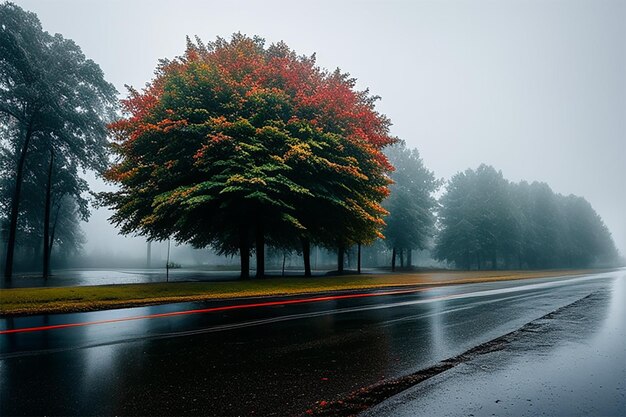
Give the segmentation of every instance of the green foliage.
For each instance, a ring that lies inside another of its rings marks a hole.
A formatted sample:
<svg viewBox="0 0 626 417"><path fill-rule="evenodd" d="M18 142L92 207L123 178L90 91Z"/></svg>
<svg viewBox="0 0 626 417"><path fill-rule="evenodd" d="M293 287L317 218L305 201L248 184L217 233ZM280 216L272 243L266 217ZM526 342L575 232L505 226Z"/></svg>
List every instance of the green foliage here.
<svg viewBox="0 0 626 417"><path fill-rule="evenodd" d="M440 230L437 238L436 257L441 260L446 260L466 269L507 267L532 268L583 267L610 264L616 260L618 255L610 233L598 215L584 198L571 195L567 196L556 194L544 183L511 183L503 178L502 173L489 166L482 165L476 170L469 169L454 176L449 182L442 198L439 218Z"/></svg>
<svg viewBox="0 0 626 417"><path fill-rule="evenodd" d="M106 123L113 115L116 103L116 89L104 80L102 71L93 61L86 58L78 46L71 40L63 38L60 34L51 35L43 30L36 15L25 11L12 3L0 4L0 67L0 112L3 122L11 127L12 133L10 140L18 150L27 130L39 141L47 141L60 153L71 155L82 167L102 171L107 165Z"/></svg>
<svg viewBox="0 0 626 417"><path fill-rule="evenodd" d="M394 182L390 188L390 195L384 205L390 214L386 219L387 226L385 229L386 243L388 247L403 250L426 249L431 242L434 234L435 214L437 203L434 194L441 185L441 181L434 178L434 173L426 168L416 149L407 149L403 141L391 147L385 152L395 169L391 174L391 178Z"/></svg>
<svg viewBox="0 0 626 417"><path fill-rule="evenodd" d="M104 203L114 209L112 220L125 233L139 233L155 240L170 238L199 247L210 246L225 254L239 253L247 258L247 248L255 244L257 252L267 243L278 248L300 249L302 239L331 247L371 241L381 234L385 211L379 204L387 194L389 164L381 149L395 140L388 135L389 120L374 111L374 100L365 92L354 91L354 80L339 72L328 73L316 67L313 58L299 57L282 43L265 47L262 39L235 34L230 42L220 38L208 45L189 42L184 56L162 62L155 79L142 93L132 90L124 104L127 116L110 126L118 139L114 148L120 159L107 173L108 178L121 186L120 191L102 195Z"/></svg>
<svg viewBox="0 0 626 417"><path fill-rule="evenodd" d="M102 173L108 163L107 122L113 117L117 101L115 88L106 81L98 65L86 58L74 42L58 34L51 35L43 30L36 15L8 2L0 4L0 110L0 129L3 133L0 178L4 222L9 230L6 275L10 277L16 239L24 245L44 247L43 241L36 245L34 240L42 237L42 231L47 225L53 236L67 248L76 248L81 242L77 221L87 218L88 212L85 194L88 185L79 178L79 171L89 169ZM47 199L51 211L48 224L43 212ZM51 193L47 193L45 188L50 177ZM52 245L53 241L44 243L46 247Z"/></svg>

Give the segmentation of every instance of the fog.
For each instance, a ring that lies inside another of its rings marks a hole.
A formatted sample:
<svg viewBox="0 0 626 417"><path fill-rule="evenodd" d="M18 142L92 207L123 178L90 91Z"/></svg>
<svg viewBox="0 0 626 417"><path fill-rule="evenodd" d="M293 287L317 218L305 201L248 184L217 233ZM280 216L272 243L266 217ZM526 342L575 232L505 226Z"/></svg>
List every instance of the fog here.
<svg viewBox="0 0 626 417"><path fill-rule="evenodd" d="M583 195L607 223L622 254L626 253L626 77L626 1L377 1L255 2L221 1L15 1L20 7L37 13L45 30L58 32L75 41L102 69L124 97L126 84L141 88L151 77L158 60L182 54L187 34L208 41L238 32L264 37L268 43L283 40L300 54L316 53L318 65L331 69L339 67L358 79L358 86L382 97L378 109L393 120L392 133L419 150L425 165L446 180L459 171L486 163L502 170L506 179L547 182L557 193ZM145 256L146 247L143 238L122 238L107 221L108 211L99 208L83 227L88 239L84 251L90 255ZM88 179L96 192L108 187L91 174Z"/></svg>

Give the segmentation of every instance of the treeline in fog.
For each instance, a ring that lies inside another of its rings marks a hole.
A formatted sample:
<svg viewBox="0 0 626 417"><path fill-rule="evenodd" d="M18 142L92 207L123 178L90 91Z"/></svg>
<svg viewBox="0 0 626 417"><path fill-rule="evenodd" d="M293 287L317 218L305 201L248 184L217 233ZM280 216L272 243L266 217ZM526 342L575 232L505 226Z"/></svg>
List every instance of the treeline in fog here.
<svg viewBox="0 0 626 417"><path fill-rule="evenodd" d="M530 184L524 181L517 183L507 181L500 172L490 166L482 165L475 170L470 169L456 174L447 184L445 194L440 198L439 227L434 254L436 258L454 263L458 268L473 269L582 267L597 265L609 265L616 260L618 255L610 233L600 217L586 199L574 195L564 196L553 192L547 184L536 182Z"/></svg>

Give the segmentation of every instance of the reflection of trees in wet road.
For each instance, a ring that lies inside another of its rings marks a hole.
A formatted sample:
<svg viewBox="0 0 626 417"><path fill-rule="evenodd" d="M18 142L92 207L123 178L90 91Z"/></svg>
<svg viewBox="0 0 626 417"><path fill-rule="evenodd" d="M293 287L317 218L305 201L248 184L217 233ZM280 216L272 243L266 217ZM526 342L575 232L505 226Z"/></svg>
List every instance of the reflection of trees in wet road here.
<svg viewBox="0 0 626 417"><path fill-rule="evenodd" d="M216 314L202 314L0 336L0 414L210 414L214 415L285 414L303 412L318 400L328 400L363 386L418 370L515 329L526 323L609 284L614 274L605 274L603 278L555 283L550 279L451 286L410 294L232 311ZM126 310L50 316L49 322L102 319L106 317L154 313L184 308L185 304ZM43 318L15 318L14 327L41 325Z"/></svg>

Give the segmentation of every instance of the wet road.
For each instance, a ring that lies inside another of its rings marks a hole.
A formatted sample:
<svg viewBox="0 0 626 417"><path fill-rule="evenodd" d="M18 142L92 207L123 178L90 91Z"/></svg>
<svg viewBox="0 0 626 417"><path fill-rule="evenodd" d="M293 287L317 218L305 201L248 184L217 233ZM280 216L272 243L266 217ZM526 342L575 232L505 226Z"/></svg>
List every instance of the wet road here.
<svg viewBox="0 0 626 417"><path fill-rule="evenodd" d="M423 416L534 416L538 415L563 416L626 416L626 300L626 280L618 278L608 290L601 290L546 317L536 320L513 334L504 348L478 356L407 390L367 411L363 417L384 416L404 417Z"/></svg>
<svg viewBox="0 0 626 417"><path fill-rule="evenodd" d="M624 271L563 280L543 279L448 286L401 294L266 306L140 319L24 333L0 334L0 415L60 414L89 415L203 414L208 415L282 415L303 413L318 400L328 400L383 379L414 372L513 330L558 308L598 291L611 291L617 279L624 279ZM5 319L0 321L1 330L86 322L218 307L224 304L186 303L100 312Z"/></svg>

